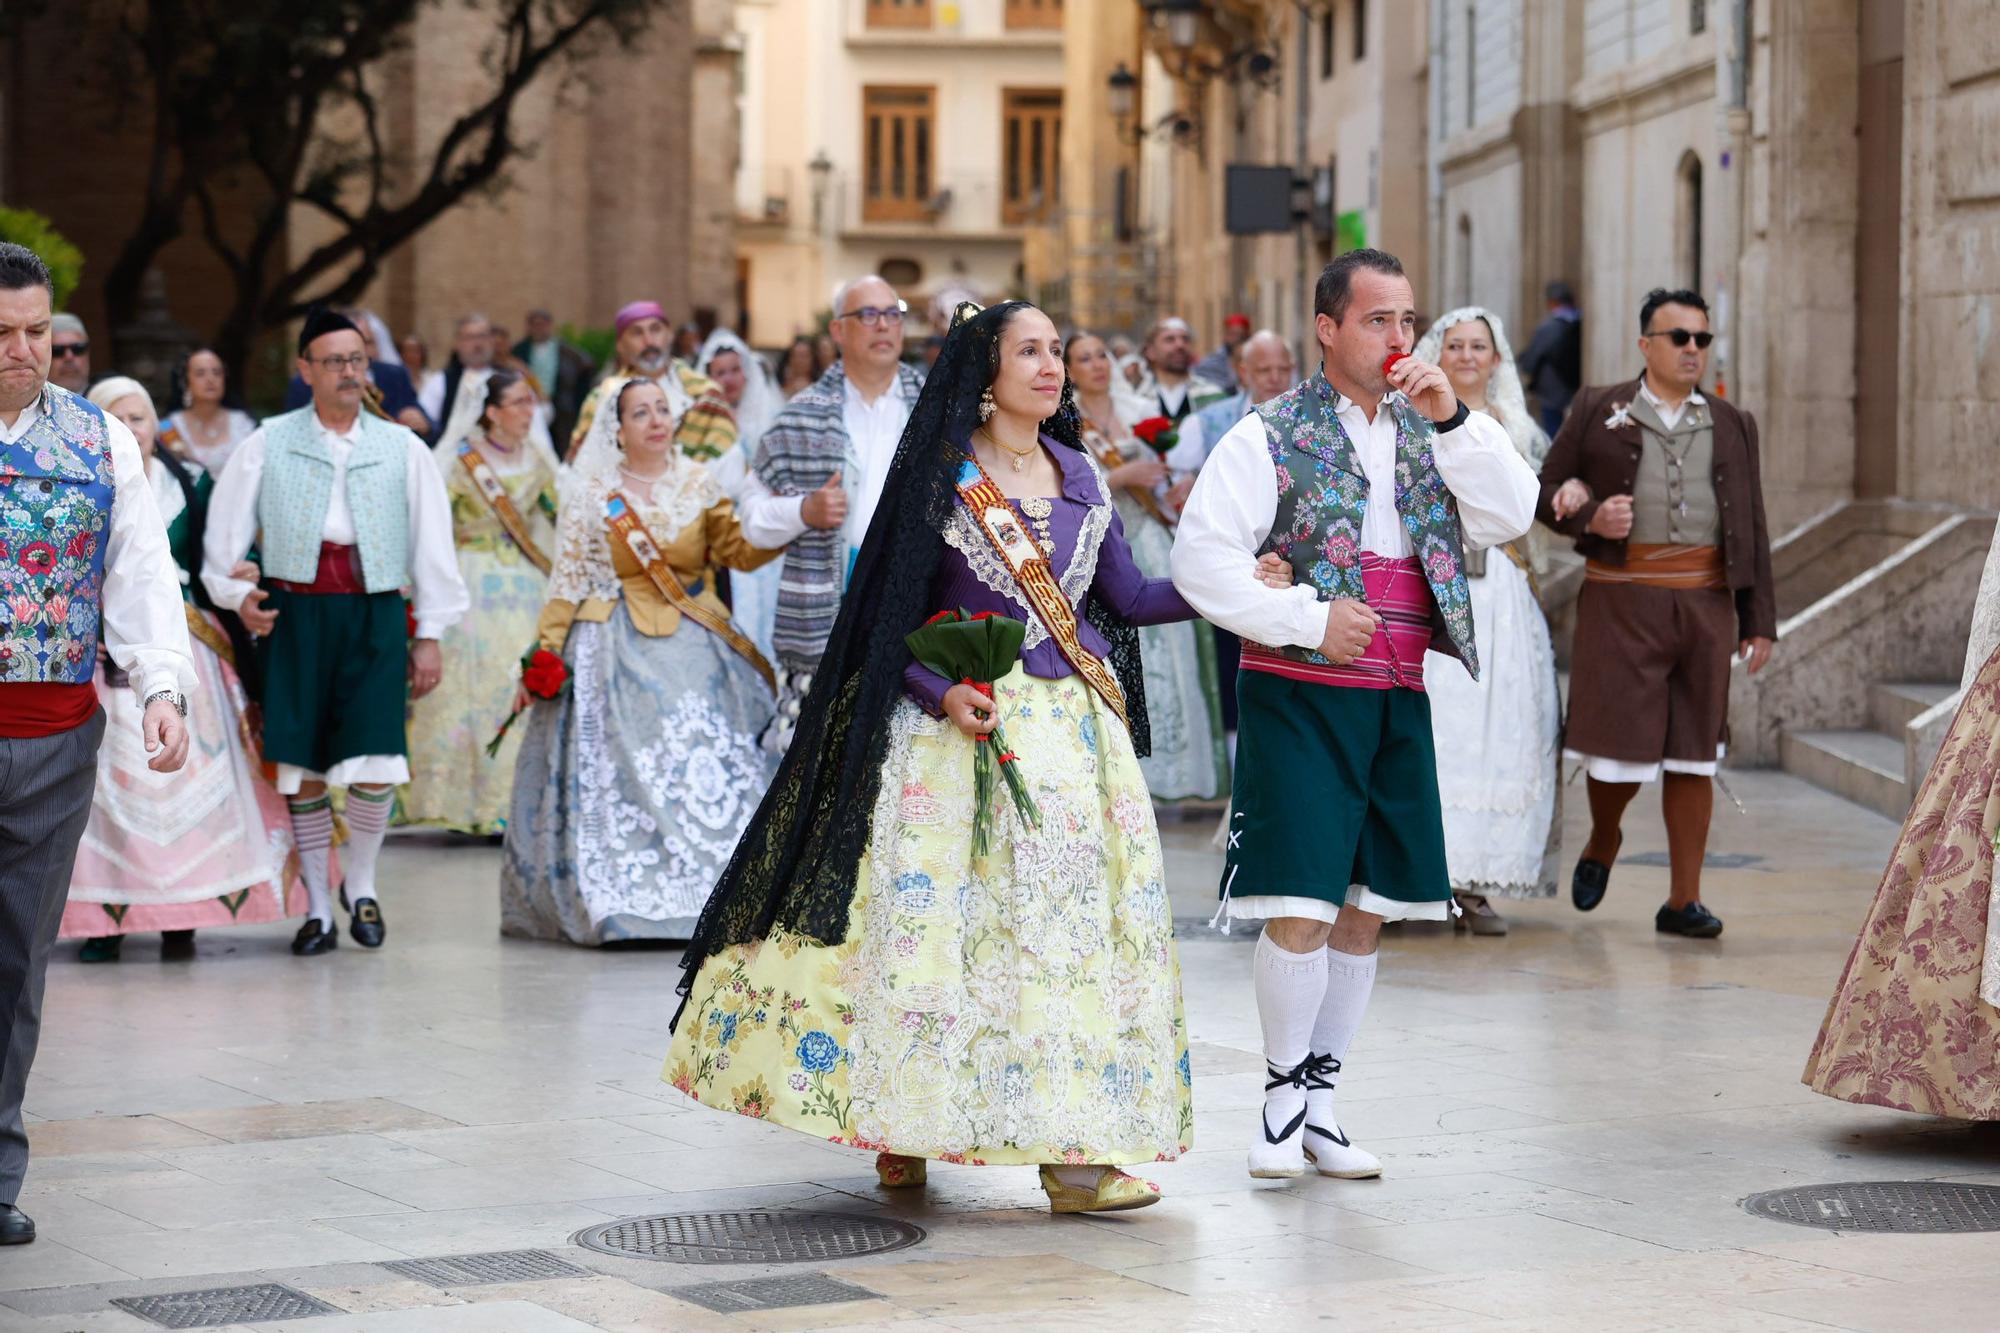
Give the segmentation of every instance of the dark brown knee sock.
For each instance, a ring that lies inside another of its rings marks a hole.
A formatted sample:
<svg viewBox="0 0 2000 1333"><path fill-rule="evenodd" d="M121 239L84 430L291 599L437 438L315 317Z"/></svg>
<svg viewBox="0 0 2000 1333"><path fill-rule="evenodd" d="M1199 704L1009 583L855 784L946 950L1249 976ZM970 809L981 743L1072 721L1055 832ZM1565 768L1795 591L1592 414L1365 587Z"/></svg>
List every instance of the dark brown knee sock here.
<svg viewBox="0 0 2000 1333"><path fill-rule="evenodd" d="M1620 826L1624 811L1639 790L1639 783L1612 783L1586 777L1586 783L1591 820L1591 833L1580 857L1610 865L1615 858L1620 842Z"/></svg>
<svg viewBox="0 0 2000 1333"><path fill-rule="evenodd" d="M1713 807L1713 780L1705 775L1667 772L1664 777L1663 807L1670 859L1670 907L1683 907L1700 899L1700 881Z"/></svg>

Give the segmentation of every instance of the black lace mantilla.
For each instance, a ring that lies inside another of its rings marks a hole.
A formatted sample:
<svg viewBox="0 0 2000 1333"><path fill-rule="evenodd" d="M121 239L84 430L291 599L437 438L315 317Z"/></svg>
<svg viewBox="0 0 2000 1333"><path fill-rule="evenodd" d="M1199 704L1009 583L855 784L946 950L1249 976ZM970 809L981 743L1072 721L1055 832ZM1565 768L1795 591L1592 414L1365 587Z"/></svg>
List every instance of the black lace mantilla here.
<svg viewBox="0 0 2000 1333"><path fill-rule="evenodd" d="M903 691L902 676L910 657L903 637L933 614L931 584L947 549L941 533L956 500L954 479L965 442L980 423L977 404L997 369L1001 332L1026 303L1015 301L993 306L953 327L908 421L794 735L778 773L703 909L683 962L682 996L705 959L728 947L767 937L775 926L822 944L836 944L846 936L858 865L867 844L889 738L889 720ZM1151 752L1137 629L1088 596L1083 612L1112 645L1111 661L1126 696L1132 741L1140 756ZM1043 424L1044 433L1066 447L1081 450L1080 418L1068 391L1057 413Z"/></svg>

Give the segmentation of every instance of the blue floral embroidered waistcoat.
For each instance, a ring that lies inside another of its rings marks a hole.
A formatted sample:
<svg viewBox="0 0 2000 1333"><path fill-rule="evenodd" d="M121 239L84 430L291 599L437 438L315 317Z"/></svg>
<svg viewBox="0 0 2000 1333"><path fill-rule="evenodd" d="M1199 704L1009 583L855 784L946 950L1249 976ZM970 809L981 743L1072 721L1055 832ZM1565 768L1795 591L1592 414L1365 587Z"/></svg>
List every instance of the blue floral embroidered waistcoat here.
<svg viewBox="0 0 2000 1333"><path fill-rule="evenodd" d="M1277 552L1292 565L1296 580L1313 585L1326 600L1363 600L1361 529L1370 491L1365 471L1336 412L1337 394L1322 372L1255 409L1263 419L1278 486L1277 514L1261 552ZM1394 505L1432 592L1435 608L1432 649L1459 657L1476 679L1478 664L1468 586L1464 572L1463 536L1456 501L1437 470L1434 453L1436 429L1399 394L1392 394L1385 404L1398 429ZM1289 659L1316 664L1327 662L1316 650L1286 646L1274 650Z"/></svg>
<svg viewBox="0 0 2000 1333"><path fill-rule="evenodd" d="M102 590L115 498L115 475L103 412L87 400L50 383L46 388L37 419L17 441L0 445L0 680L12 682L82 684L92 680L101 632Z"/></svg>
<svg viewBox="0 0 2000 1333"><path fill-rule="evenodd" d="M277 580L310 584L316 577L323 528L332 493L335 460L310 405L264 421L266 454L257 506L264 574ZM370 594L396 590L410 582L410 534L408 530L407 429L362 412L359 437L350 450L345 469L345 494L356 532L364 584Z"/></svg>

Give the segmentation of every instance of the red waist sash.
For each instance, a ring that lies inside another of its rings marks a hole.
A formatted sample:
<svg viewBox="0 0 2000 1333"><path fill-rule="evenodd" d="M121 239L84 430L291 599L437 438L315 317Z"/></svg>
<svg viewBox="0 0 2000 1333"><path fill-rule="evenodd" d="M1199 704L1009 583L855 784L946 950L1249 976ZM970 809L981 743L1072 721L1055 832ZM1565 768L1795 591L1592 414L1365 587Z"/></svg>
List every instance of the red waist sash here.
<svg viewBox="0 0 2000 1333"><path fill-rule="evenodd" d="M1413 557L1394 559L1363 552L1361 569L1366 602L1384 619L1361 656L1344 665L1310 663L1286 657L1272 649L1246 641L1242 647L1240 667L1313 683L1349 688L1388 689L1396 686L1422 692L1424 657L1433 636L1434 598L1420 563Z"/></svg>
<svg viewBox="0 0 2000 1333"><path fill-rule="evenodd" d="M359 553L356 546L322 542L315 579L309 585L272 578L266 580L269 586L296 594L324 595L345 594L367 594Z"/></svg>
<svg viewBox="0 0 2000 1333"><path fill-rule="evenodd" d="M0 738L24 739L47 736L70 730L87 722L98 707L98 697L94 683L86 681L81 683L27 682L0 685Z"/></svg>

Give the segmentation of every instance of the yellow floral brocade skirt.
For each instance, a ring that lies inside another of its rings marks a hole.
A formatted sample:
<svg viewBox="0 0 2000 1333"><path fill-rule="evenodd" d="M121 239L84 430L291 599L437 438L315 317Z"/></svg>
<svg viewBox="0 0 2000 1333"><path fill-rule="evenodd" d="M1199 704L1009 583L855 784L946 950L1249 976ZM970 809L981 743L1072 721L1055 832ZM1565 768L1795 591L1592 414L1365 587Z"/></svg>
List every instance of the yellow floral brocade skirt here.
<svg viewBox="0 0 2000 1333"><path fill-rule="evenodd" d="M1155 815L1125 728L1078 677L1043 681L1017 669L995 686L1003 725L1042 816L1038 829L1018 819L998 782L991 854L972 857L973 742L906 699L897 706L868 848L861 861L845 940L827 947L787 934L722 951L699 970L663 1076L693 1099L856 1147L974 1163L1128 1163L1173 1159L1190 1146L1192 1117L1179 969Z"/></svg>

